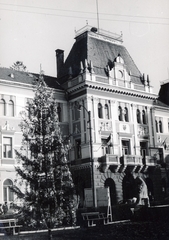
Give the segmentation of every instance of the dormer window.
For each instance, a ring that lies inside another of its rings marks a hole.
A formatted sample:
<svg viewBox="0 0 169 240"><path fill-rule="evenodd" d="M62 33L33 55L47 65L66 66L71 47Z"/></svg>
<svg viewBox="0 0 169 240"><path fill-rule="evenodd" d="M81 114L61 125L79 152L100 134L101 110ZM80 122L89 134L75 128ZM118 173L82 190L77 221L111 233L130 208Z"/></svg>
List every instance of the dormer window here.
<svg viewBox="0 0 169 240"><path fill-rule="evenodd" d="M124 64L124 61L120 54L119 54L115 61L119 63Z"/></svg>

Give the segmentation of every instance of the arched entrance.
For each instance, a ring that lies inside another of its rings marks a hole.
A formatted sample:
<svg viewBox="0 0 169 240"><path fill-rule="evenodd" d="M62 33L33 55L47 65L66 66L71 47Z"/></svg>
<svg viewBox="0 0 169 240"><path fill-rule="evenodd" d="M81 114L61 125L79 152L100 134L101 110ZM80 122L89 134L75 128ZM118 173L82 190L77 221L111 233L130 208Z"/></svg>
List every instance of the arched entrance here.
<svg viewBox="0 0 169 240"><path fill-rule="evenodd" d="M110 178L108 178L105 180L104 187L109 187L110 192L111 206L116 204L117 202L116 192L116 188L114 180Z"/></svg>
<svg viewBox="0 0 169 240"><path fill-rule="evenodd" d="M128 173L128 175L127 173L123 179L122 185L123 191L123 201L126 202L128 198L129 199L130 199L134 197L135 197L135 182L134 178L131 173Z"/></svg>

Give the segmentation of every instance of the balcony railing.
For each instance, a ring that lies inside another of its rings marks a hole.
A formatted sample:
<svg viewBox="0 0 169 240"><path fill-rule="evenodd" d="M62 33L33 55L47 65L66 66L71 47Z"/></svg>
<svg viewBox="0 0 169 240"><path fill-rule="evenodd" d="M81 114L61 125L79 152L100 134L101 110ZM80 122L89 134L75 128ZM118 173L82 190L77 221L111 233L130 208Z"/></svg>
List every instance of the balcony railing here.
<svg viewBox="0 0 169 240"><path fill-rule="evenodd" d="M156 166L157 164L157 159L154 158L150 156L146 156L143 160L143 164L147 166Z"/></svg>
<svg viewBox="0 0 169 240"><path fill-rule="evenodd" d="M102 159L102 163L105 163L109 165L119 165L120 164L119 157L117 155L108 154L104 155L101 159Z"/></svg>
<svg viewBox="0 0 169 240"><path fill-rule="evenodd" d="M106 154L105 155L101 157L99 161L100 163L100 169L105 172L107 168L108 169L109 168L110 170L115 169L116 173L118 171L120 171L124 172L126 168L130 169L130 171L135 172L139 172L141 171L146 172L149 167L155 167L157 164L157 160L154 158L150 156L146 156L144 159L142 156L132 155L126 155L119 157L118 155Z"/></svg>
<svg viewBox="0 0 169 240"><path fill-rule="evenodd" d="M142 160L142 156L130 155L125 155L121 157L121 164L126 165L131 165L135 166L142 165L143 164Z"/></svg>

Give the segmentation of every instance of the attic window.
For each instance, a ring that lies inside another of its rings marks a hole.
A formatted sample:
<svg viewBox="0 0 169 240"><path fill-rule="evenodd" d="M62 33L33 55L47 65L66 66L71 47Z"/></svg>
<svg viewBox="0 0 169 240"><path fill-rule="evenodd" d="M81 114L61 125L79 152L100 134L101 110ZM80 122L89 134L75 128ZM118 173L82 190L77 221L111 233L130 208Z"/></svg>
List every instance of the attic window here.
<svg viewBox="0 0 169 240"><path fill-rule="evenodd" d="M123 59L120 55L121 54L119 54L115 61L119 63L124 64L124 60Z"/></svg>
<svg viewBox="0 0 169 240"><path fill-rule="evenodd" d="M10 75L11 78L14 78L14 74L12 72Z"/></svg>

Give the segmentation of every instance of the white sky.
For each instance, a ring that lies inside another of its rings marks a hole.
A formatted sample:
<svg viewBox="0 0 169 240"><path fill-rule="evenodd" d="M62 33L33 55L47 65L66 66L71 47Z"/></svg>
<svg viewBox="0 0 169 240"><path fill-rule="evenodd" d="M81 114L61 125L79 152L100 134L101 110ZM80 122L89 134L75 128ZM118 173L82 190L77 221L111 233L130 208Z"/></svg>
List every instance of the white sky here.
<svg viewBox="0 0 169 240"><path fill-rule="evenodd" d="M10 67L15 61L22 61L30 72L39 73L41 64L46 75L56 76L56 68L55 51L57 48L65 50L65 59L74 42L75 33L75 29L78 30L86 25L86 19L89 25L97 27L97 9L96 0L26 0L0 0L0 67ZM99 16L99 24L100 28L119 34L123 32L123 44L127 49L140 71L146 75L149 74L151 85L154 86L154 92L158 93L161 81L169 79L169 0L98 0Z"/></svg>

